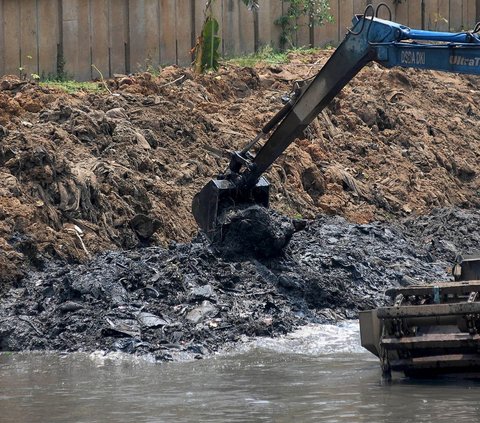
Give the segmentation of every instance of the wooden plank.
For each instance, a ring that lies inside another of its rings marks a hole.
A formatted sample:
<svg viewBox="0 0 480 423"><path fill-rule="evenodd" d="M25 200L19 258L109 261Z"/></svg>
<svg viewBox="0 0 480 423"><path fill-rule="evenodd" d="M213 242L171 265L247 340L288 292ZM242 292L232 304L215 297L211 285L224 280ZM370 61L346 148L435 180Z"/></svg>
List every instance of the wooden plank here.
<svg viewBox="0 0 480 423"><path fill-rule="evenodd" d="M353 10L354 14L363 14L367 4L367 1L365 0L353 0Z"/></svg>
<svg viewBox="0 0 480 423"><path fill-rule="evenodd" d="M109 0L109 64L111 77L115 73L123 74L127 72L126 59L126 49L128 41L128 0Z"/></svg>
<svg viewBox="0 0 480 423"><path fill-rule="evenodd" d="M108 77L110 72L109 59L109 4L108 0L90 0L91 39L92 57L92 64L101 72L104 77ZM99 78L100 76L94 68L92 72L94 78Z"/></svg>
<svg viewBox="0 0 480 423"><path fill-rule="evenodd" d="M395 0L384 0L380 2L377 3L384 3L388 8L384 7L380 7L379 12L378 14L380 18L385 19L390 19L390 11L391 13L391 18L394 22L395 20L395 5L398 4L393 1Z"/></svg>
<svg viewBox="0 0 480 423"><path fill-rule="evenodd" d="M5 66L4 49L5 51L4 42L5 38L4 37L4 22L5 18L4 13L4 0L0 0L0 76L4 75L5 73Z"/></svg>
<svg viewBox="0 0 480 423"><path fill-rule="evenodd" d="M319 47L323 48L330 45L334 44L333 40L329 39L333 32L332 27L336 24L332 23L323 22L325 23L315 24L313 32L314 34L314 40L313 44L315 47ZM363 14L365 8L365 4L366 0L355 0L357 6L353 6L357 8L358 12L353 13ZM336 18L330 8L329 13L335 20ZM333 0L329 3L332 4Z"/></svg>
<svg viewBox="0 0 480 423"><path fill-rule="evenodd" d="M424 19L425 29L428 30L435 30L436 25L437 21L438 11L438 0L424 0L425 8L425 15Z"/></svg>
<svg viewBox="0 0 480 423"><path fill-rule="evenodd" d="M195 43L197 42L198 38L201 34L201 31L206 18L205 0L195 0ZM212 4L212 10L213 16L219 23L219 35L221 38L222 28L222 1L217 1ZM222 45L219 50L223 55Z"/></svg>
<svg viewBox="0 0 480 423"><path fill-rule="evenodd" d="M283 5L281 1L277 0L270 0L269 14L271 22L270 27L270 35L271 43L272 47L276 49L280 48L280 39L282 31L280 25L274 23L283 15ZM267 7L267 5L264 6Z"/></svg>
<svg viewBox="0 0 480 423"><path fill-rule="evenodd" d="M421 1L408 1L408 24L411 28L420 29L421 29L422 20L421 5Z"/></svg>
<svg viewBox="0 0 480 423"><path fill-rule="evenodd" d="M314 24L314 31L313 29L314 35L313 46L316 47L323 47L324 45L325 36L326 32L325 29L325 25L319 24Z"/></svg>
<svg viewBox="0 0 480 423"><path fill-rule="evenodd" d="M54 78L57 73L57 60L59 40L59 11L58 2L49 0L38 0L38 52L39 74L42 78Z"/></svg>
<svg viewBox="0 0 480 423"><path fill-rule="evenodd" d="M144 26L145 36L145 55L143 59L144 63L150 68L157 69L160 63L160 32L158 24L159 16L159 5L158 0L145 0L145 18L142 24Z"/></svg>
<svg viewBox="0 0 480 423"><path fill-rule="evenodd" d="M239 54L253 53L255 49L254 22L254 12L249 10L246 5L240 2L239 9Z"/></svg>
<svg viewBox="0 0 480 423"><path fill-rule="evenodd" d="M395 18L395 21L401 24L406 25L408 26L409 22L408 21L408 12L409 2L401 2L403 3L398 3L394 6L393 10Z"/></svg>
<svg viewBox="0 0 480 423"><path fill-rule="evenodd" d="M464 0L459 0L455 1L450 1L450 30L453 31L458 31L462 29L462 24L463 12L462 12Z"/></svg>
<svg viewBox="0 0 480 423"><path fill-rule="evenodd" d="M469 30L473 29L476 23L476 9L475 0L467 0L466 3L466 7L464 7L464 22L463 22L465 30Z"/></svg>
<svg viewBox="0 0 480 423"><path fill-rule="evenodd" d="M437 13L435 27L436 31L449 31L450 13L450 8L449 6L450 0L438 0Z"/></svg>
<svg viewBox="0 0 480 423"><path fill-rule="evenodd" d="M240 54L239 13L239 2L242 0L224 0L223 15L222 21L224 46L224 56L231 57Z"/></svg>
<svg viewBox="0 0 480 423"><path fill-rule="evenodd" d="M176 0L176 29L177 49L176 53L177 59L177 64L184 66L188 66L192 61L191 48L192 50L192 29L191 2L188 0Z"/></svg>
<svg viewBox="0 0 480 423"><path fill-rule="evenodd" d="M225 53L224 39L223 38L224 30L222 24L223 16L224 2L222 1L215 1L212 6L213 14L214 18L218 21L219 25L219 30L218 34L222 41L221 42L221 46L219 50L220 54L224 55Z"/></svg>
<svg viewBox="0 0 480 423"><path fill-rule="evenodd" d="M3 27L4 29L4 37L5 41L4 46L4 50L5 74L19 75L20 61L20 30L21 26L20 15L20 4L15 0L4 0L4 16L5 18Z"/></svg>
<svg viewBox="0 0 480 423"><path fill-rule="evenodd" d="M132 72L137 72L143 70L145 67L146 51L146 47L145 43L146 35L145 20L146 16L145 11L145 6L146 0L135 0L129 2L129 34L130 56L130 67Z"/></svg>
<svg viewBox="0 0 480 423"><path fill-rule="evenodd" d="M176 6L174 1L170 0L160 0L159 18L160 38L160 65L168 65L175 64L177 60L176 49Z"/></svg>
<svg viewBox="0 0 480 423"><path fill-rule="evenodd" d="M196 39L200 36L203 25L205 18L205 0L195 0L195 26L194 30L195 34L195 39Z"/></svg>
<svg viewBox="0 0 480 423"><path fill-rule="evenodd" d="M157 68L160 62L160 43L159 39L160 35L159 24L164 24L164 19L160 20L159 5L158 0L137 0L129 2L129 28L130 60L130 67L132 72L142 71L148 68ZM173 22L175 22L175 16L173 16ZM174 10L174 4L172 1Z"/></svg>
<svg viewBox="0 0 480 423"><path fill-rule="evenodd" d="M75 72L78 67L78 60L77 49L81 47L77 45L78 35L77 0L71 0L67 1L63 0L63 14L62 21L63 29L62 27L63 35L63 52L65 64L65 72L70 75L75 75Z"/></svg>
<svg viewBox="0 0 480 423"><path fill-rule="evenodd" d="M463 0L461 1L462 7L462 17L461 28L462 30L466 30L469 29L468 26L467 22L468 20L468 4L467 0Z"/></svg>
<svg viewBox="0 0 480 423"><path fill-rule="evenodd" d="M271 2L277 0L265 0L260 6L258 13L258 17L259 25L258 23L259 31L259 36L258 43L260 49L267 45L271 45L273 41L271 36L272 34L272 28L275 24L271 15Z"/></svg>
<svg viewBox="0 0 480 423"><path fill-rule="evenodd" d="M339 0L338 19L338 40L341 41L343 40L347 32L347 28L351 28L352 24L351 22L353 17L354 11L354 7L353 0Z"/></svg>
<svg viewBox="0 0 480 423"><path fill-rule="evenodd" d="M480 13L480 2L477 1L479 0L468 0L469 8L469 19L470 17L469 26L470 28L474 28L477 21L477 17Z"/></svg>
<svg viewBox="0 0 480 423"><path fill-rule="evenodd" d="M310 47L310 40L309 19L307 16L301 16L298 21L298 28L296 32L295 41L296 46L300 48L305 47L307 48Z"/></svg>
<svg viewBox="0 0 480 423"><path fill-rule="evenodd" d="M75 73L76 77L80 80L83 81L92 79L93 71L91 66L92 62L91 57L91 34L90 11L90 2L95 0L78 0L78 7L77 11L78 21L78 28L76 49L78 53L78 67Z"/></svg>
<svg viewBox="0 0 480 423"><path fill-rule="evenodd" d="M90 24L89 20L90 16L89 0L63 0L63 48L65 64L65 69L68 75L80 81L88 80L92 78L91 58L90 37Z"/></svg>
<svg viewBox="0 0 480 423"><path fill-rule="evenodd" d="M314 41L313 43L314 47L318 47L323 48L325 47L327 43L326 38L327 40L327 34L326 27L323 23L319 25L314 25Z"/></svg>
<svg viewBox="0 0 480 423"><path fill-rule="evenodd" d="M29 77L33 74L39 74L38 61L37 30L37 9L36 0L23 0L19 2L20 6L20 18L21 22L20 31L20 47L21 57L20 55L21 66L24 68L23 73Z"/></svg>
<svg viewBox="0 0 480 423"><path fill-rule="evenodd" d="M325 45L337 45L339 40L338 38L339 30L339 0L330 0L330 13L333 17L333 22L326 24L324 28L324 34L325 38L322 44Z"/></svg>

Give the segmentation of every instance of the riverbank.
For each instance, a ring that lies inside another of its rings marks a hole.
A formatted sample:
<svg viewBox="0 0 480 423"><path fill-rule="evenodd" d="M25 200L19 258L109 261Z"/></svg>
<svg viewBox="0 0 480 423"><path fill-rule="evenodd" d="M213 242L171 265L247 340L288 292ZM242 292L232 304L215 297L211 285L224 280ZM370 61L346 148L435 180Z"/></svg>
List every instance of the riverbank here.
<svg viewBox="0 0 480 423"><path fill-rule="evenodd" d="M0 302L0 350L116 351L152 355L158 360L175 360L183 357L202 358L232 343L242 342L253 336L279 336L309 322L330 322L357 317L358 311L382 304L384 290L389 287L448 278L447 269L456 254L473 252L479 248L479 234L471 228L480 225L480 213L451 209L438 209L427 217L406 220L395 225L385 223L353 224L340 217L321 216L307 223L305 228L295 233L282 255L268 258L253 254L225 258L200 236L189 243L172 243L168 248L150 247L128 251L101 253L86 264L74 265L63 262L51 262L41 271L34 272L20 282Z"/></svg>

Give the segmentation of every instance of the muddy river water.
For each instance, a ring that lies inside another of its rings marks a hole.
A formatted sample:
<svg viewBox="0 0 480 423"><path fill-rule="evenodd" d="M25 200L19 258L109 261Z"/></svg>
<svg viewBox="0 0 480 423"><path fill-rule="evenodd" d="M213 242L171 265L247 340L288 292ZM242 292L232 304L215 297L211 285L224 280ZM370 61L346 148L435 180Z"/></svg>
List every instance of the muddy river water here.
<svg viewBox="0 0 480 423"><path fill-rule="evenodd" d="M123 355L95 353L56 354L30 353L0 354L0 422L261 422L472 422L480 420L480 381L450 379L414 381L397 376L391 385L381 385L378 361L358 345L358 322L351 322L336 326L324 325L309 326L285 338L254 340L236 350L204 360L157 364L147 359Z"/></svg>

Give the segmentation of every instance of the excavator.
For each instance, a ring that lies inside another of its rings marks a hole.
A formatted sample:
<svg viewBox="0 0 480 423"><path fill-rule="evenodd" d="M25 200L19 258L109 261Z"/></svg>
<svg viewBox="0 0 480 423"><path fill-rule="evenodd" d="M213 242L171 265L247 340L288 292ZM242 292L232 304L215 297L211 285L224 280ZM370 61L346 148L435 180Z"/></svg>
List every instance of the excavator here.
<svg viewBox="0 0 480 423"><path fill-rule="evenodd" d="M363 68L373 61L387 68L400 67L469 74L480 74L480 23L471 31L454 33L413 29L392 21L390 9L384 3L375 8L369 4L362 15L355 15L344 39L318 73L311 79L295 86L283 107L242 150L233 152L227 170L209 182L193 198L192 212L200 228L212 242L221 237L222 213L228 208L242 204L257 204L265 207L269 206L269 184L263 174L286 149L357 74ZM446 285L437 284L390 290L394 305L366 312L360 316L362 345L380 358L383 374L388 378L392 369L408 373L465 369L480 368L480 311L480 281L471 281L480 277L479 272L466 272L471 280L454 282ZM477 269L478 259L465 262L464 267ZM389 14L389 19L380 19L379 14L384 6Z"/></svg>

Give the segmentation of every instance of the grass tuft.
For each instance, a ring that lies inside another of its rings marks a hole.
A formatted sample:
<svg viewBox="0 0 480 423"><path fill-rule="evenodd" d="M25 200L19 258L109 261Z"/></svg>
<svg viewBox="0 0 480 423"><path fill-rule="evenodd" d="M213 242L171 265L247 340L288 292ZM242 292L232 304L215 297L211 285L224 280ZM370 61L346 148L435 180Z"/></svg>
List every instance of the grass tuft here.
<svg viewBox="0 0 480 423"><path fill-rule="evenodd" d="M70 94L73 94L81 92L96 93L101 93L106 92L105 87L101 84L97 82L79 82L71 80L67 81L59 81L47 80L39 83L41 85L50 88L55 88L60 89Z"/></svg>
<svg viewBox="0 0 480 423"><path fill-rule="evenodd" d="M292 54L299 55L303 55L307 56L320 50L316 48L299 48L282 51L275 50L272 46L267 45L257 52L250 54L229 59L225 63L247 67L252 67L256 64L270 64L272 65L289 63L291 59L290 58Z"/></svg>

